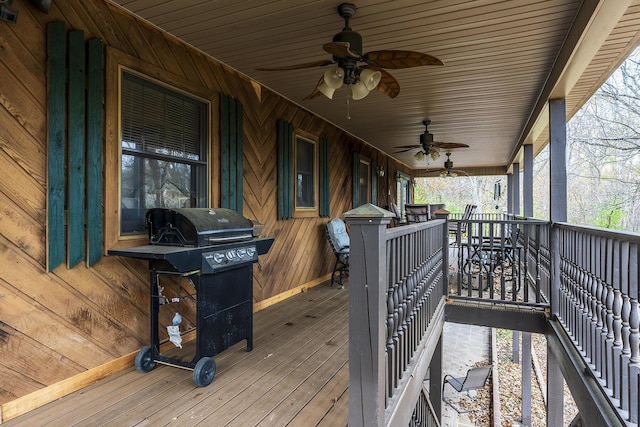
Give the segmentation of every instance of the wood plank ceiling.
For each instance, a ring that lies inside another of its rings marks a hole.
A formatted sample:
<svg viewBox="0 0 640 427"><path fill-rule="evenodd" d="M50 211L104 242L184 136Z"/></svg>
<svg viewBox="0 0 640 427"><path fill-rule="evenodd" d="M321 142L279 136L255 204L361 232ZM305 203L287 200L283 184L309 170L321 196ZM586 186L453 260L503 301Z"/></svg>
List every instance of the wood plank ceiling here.
<svg viewBox="0 0 640 427"><path fill-rule="evenodd" d="M417 161L412 157L417 150L397 154L396 145L418 144L425 118L432 121L429 129L436 141L467 143L471 148L453 150L452 158L457 168L473 168L477 173L504 172L518 156L521 143L536 143L535 153L545 145L546 112L543 106L534 111L537 99L558 96L567 97L567 114L572 115L637 44L640 27L640 0L508 0L435 0L424 2L409 0L354 0L358 10L349 25L363 36L363 51L401 49L428 53L439 58L446 64L442 67L427 66L389 71L400 83L400 93L394 100L377 91L347 106L347 88L338 89L332 101L324 97L303 101L313 90L326 68L312 68L278 72L256 71L257 67L281 66L332 59L322 48L345 24L336 11L339 1L333 0L250 0L233 1L213 0L112 0L117 4L261 83L415 169L418 174L427 167L440 167L444 156L436 161ZM571 71L576 78L566 78Z"/></svg>

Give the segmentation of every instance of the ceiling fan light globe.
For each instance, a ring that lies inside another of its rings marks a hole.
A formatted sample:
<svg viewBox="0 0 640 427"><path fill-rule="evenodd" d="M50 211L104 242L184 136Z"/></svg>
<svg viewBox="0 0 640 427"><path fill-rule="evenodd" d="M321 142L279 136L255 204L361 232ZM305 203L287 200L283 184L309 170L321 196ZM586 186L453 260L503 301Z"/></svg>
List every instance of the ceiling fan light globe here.
<svg viewBox="0 0 640 427"><path fill-rule="evenodd" d="M379 83L381 79L381 71L375 71L368 69L363 69L360 74L360 82L363 83L366 88L370 91L376 88Z"/></svg>
<svg viewBox="0 0 640 427"><path fill-rule="evenodd" d="M356 83L352 85L351 84L352 98L354 100L358 100L362 99L368 95L369 91L361 81L360 81Z"/></svg>
<svg viewBox="0 0 640 427"><path fill-rule="evenodd" d="M418 161L420 161L424 160L424 155L426 154L422 151L419 151L414 154L414 159Z"/></svg>
<svg viewBox="0 0 640 427"><path fill-rule="evenodd" d="M429 153L432 159L433 160L437 160L440 156L440 154L438 150L431 148L433 149L430 149Z"/></svg>
<svg viewBox="0 0 640 427"><path fill-rule="evenodd" d="M344 70L339 67L335 67L325 71L324 76L324 83L329 87L335 90L339 88L343 85L344 75Z"/></svg>
<svg viewBox="0 0 640 427"><path fill-rule="evenodd" d="M317 90L319 91L329 99L332 99L336 89L334 88L329 87L325 82L322 82L322 83L318 85Z"/></svg>

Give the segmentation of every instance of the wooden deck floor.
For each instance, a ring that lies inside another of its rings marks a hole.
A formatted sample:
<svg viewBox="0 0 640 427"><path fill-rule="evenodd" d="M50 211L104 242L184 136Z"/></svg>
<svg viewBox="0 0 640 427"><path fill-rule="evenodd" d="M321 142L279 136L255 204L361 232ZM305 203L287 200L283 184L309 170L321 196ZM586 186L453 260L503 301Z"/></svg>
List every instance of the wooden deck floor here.
<svg viewBox="0 0 640 427"><path fill-rule="evenodd" d="M241 343L216 356L217 372L213 381L208 387L200 388L194 385L191 371L160 365L146 375L131 368L6 423L9 426L156 426L172 424L182 426L200 425L215 426L347 426L348 350L348 289L340 290L323 284L256 313L254 317L254 350L247 353L245 342Z"/></svg>

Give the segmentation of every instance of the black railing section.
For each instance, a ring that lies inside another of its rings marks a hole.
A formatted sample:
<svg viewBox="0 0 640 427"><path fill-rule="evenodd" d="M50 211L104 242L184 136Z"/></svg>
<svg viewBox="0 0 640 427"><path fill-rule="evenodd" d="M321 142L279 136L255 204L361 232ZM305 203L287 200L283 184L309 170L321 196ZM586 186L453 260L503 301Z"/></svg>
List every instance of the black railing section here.
<svg viewBox="0 0 640 427"><path fill-rule="evenodd" d="M623 417L631 423L638 424L638 387L640 371L639 345L640 341L640 318L638 301L639 259L640 233L623 233L607 230L558 224L553 231L558 233L559 244L560 286L558 294L558 317L597 379Z"/></svg>

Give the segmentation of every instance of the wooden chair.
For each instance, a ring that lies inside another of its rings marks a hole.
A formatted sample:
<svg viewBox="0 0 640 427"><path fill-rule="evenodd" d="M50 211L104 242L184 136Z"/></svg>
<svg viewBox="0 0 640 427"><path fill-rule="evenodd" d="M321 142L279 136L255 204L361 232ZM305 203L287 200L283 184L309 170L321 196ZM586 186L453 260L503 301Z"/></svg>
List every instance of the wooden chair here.
<svg viewBox="0 0 640 427"><path fill-rule="evenodd" d="M459 393L466 392L468 397L472 398L469 392L475 390L483 388L492 371L492 365L487 366L475 367L468 370L465 377L455 378L450 375L445 375L442 390L442 400L459 413L464 413L473 412L470 410L462 410L457 407L449 400L445 398L445 387L447 383Z"/></svg>
<svg viewBox="0 0 640 427"><path fill-rule="evenodd" d="M429 205L425 204L405 204L405 212L408 224L409 223L427 222L430 219L429 214Z"/></svg>
<svg viewBox="0 0 640 427"><path fill-rule="evenodd" d="M331 278L331 287L335 281L344 289L343 279L343 275L348 276L349 268L349 254L350 238L346 230L345 222L338 218L334 218L326 224L326 235L329 243L336 257ZM338 273L338 280L335 279L336 273Z"/></svg>

